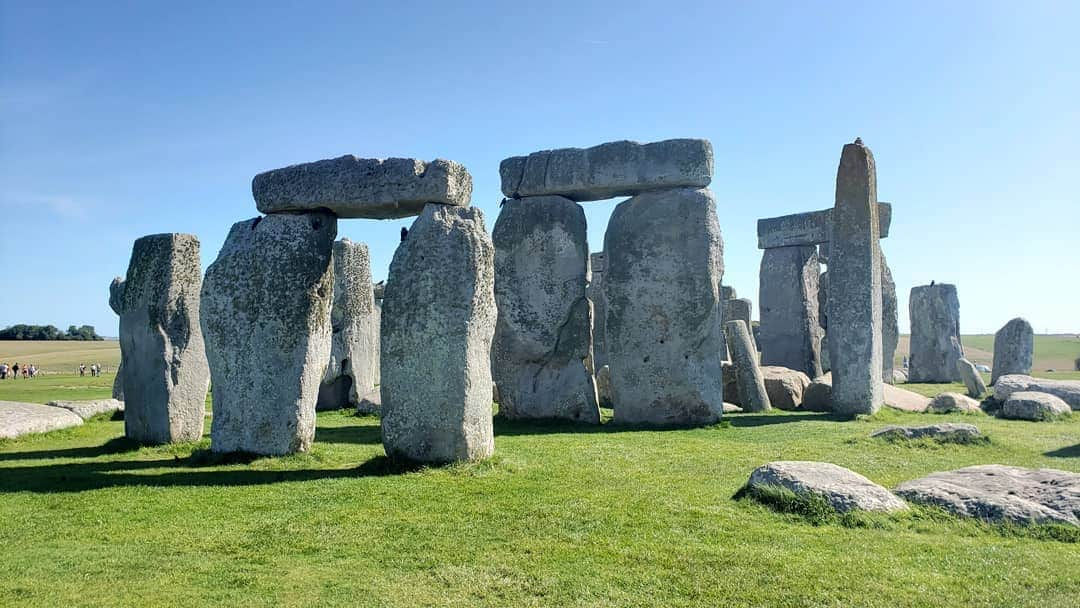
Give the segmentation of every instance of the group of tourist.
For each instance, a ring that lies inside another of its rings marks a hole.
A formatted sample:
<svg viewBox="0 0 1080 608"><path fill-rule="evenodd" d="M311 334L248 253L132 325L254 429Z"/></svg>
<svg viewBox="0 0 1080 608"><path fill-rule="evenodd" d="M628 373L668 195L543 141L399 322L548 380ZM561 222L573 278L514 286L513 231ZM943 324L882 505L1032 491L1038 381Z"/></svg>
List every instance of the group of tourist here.
<svg viewBox="0 0 1080 608"><path fill-rule="evenodd" d="M80 364L78 370L80 376L85 376L87 371L89 370L91 377L99 377L101 374L101 366L93 362L89 367L85 364Z"/></svg>
<svg viewBox="0 0 1080 608"><path fill-rule="evenodd" d="M10 379L14 379L18 378L21 372L22 378L26 379L35 377L39 370L34 364L26 364L21 366L17 361L10 367L5 361L0 364L0 380Z"/></svg>

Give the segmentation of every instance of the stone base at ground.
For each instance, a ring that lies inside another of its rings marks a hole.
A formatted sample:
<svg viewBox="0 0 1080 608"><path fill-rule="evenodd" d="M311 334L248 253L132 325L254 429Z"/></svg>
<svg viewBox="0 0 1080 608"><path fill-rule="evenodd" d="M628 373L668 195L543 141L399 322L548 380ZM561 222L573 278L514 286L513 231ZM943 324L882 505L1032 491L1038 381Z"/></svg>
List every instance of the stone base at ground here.
<svg viewBox="0 0 1080 608"><path fill-rule="evenodd" d="M890 425L873 432L870 436L875 438L892 439L917 439L926 437L945 442L966 442L983 438L982 433L975 425L963 423L943 423L938 424L919 426L906 426Z"/></svg>
<svg viewBox="0 0 1080 608"><path fill-rule="evenodd" d="M381 408L381 389L377 387L360 395L357 404L357 414L363 415L378 414Z"/></svg>
<svg viewBox="0 0 1080 608"><path fill-rule="evenodd" d="M41 433L81 425L84 420L73 412L67 409L44 405L5 401L0 401L0 439L8 439L31 433Z"/></svg>
<svg viewBox="0 0 1080 608"><path fill-rule="evenodd" d="M993 387L994 396L996 400L1004 402L1015 392L1024 391L1031 391L1051 394L1063 400L1074 410L1080 410L1080 380L1054 380L1039 378L1017 374L1001 376Z"/></svg>
<svg viewBox="0 0 1080 608"><path fill-rule="evenodd" d="M905 503L883 487L850 470L831 463L802 461L778 461L766 464L754 470L747 484L751 489L757 487L783 487L799 495L813 494L825 498L834 509L842 513L857 510L888 512L908 509Z"/></svg>
<svg viewBox="0 0 1080 608"><path fill-rule="evenodd" d="M63 408L73 412L85 420L100 414L113 413L124 410L124 402L114 399L102 399L100 400L70 401L52 401L48 403L49 406Z"/></svg>
<svg viewBox="0 0 1080 608"><path fill-rule="evenodd" d="M805 389L811 384L810 378L803 372L778 366L761 366L761 371L769 401L772 406L780 409L793 410L801 406Z"/></svg>

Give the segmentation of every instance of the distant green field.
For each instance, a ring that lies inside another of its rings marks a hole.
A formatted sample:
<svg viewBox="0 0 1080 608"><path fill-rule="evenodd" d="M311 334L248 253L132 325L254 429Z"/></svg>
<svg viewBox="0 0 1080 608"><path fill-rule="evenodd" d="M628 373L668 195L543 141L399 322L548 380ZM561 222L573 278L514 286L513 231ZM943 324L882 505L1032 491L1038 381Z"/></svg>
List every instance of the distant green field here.
<svg viewBox="0 0 1080 608"><path fill-rule="evenodd" d="M1056 371L1074 371L1074 361L1080 356L1080 337L1073 335L1036 335L1034 339L1034 354L1033 371L1044 371L1052 369ZM974 362L992 366L994 335L980 334L978 335L961 335L966 357ZM895 358L898 364L910 351L910 335L901 335Z"/></svg>
<svg viewBox="0 0 1080 608"><path fill-rule="evenodd" d="M21 364L32 363L45 373L61 372L68 373L75 371L81 363L89 366L93 363L100 364L105 371L114 371L120 361L119 341L0 341L0 362L11 364L17 361Z"/></svg>

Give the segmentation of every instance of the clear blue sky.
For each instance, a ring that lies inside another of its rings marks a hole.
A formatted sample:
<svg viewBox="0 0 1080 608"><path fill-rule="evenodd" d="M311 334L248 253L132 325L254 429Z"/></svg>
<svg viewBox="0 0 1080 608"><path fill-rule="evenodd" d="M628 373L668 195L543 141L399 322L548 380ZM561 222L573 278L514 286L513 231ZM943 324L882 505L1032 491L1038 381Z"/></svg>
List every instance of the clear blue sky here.
<svg viewBox="0 0 1080 608"><path fill-rule="evenodd" d="M744 2L574 2L127 2L0 2L0 323L94 324L102 334L117 335L117 320L107 305L107 283L125 272L133 239L156 232L192 232L202 240L204 266L213 261L231 224L257 215L250 191L251 178L262 170L345 154L455 159L474 175L473 204L484 210L489 231L498 212L500 159L541 149L591 145L618 139L709 138L716 152L715 191L725 243L726 282L756 302L759 262L754 226L757 218L830 207L841 146L861 135L878 158L879 199L894 202L893 234L883 243L899 287L902 330L906 329L909 288L935 280L959 285L962 332L992 332L1017 314L1027 317L1039 332L1080 332L1080 51L1078 2ZM339 234L371 245L374 276L384 279L403 221L340 221ZM585 203L591 248L598 251L613 202Z"/></svg>

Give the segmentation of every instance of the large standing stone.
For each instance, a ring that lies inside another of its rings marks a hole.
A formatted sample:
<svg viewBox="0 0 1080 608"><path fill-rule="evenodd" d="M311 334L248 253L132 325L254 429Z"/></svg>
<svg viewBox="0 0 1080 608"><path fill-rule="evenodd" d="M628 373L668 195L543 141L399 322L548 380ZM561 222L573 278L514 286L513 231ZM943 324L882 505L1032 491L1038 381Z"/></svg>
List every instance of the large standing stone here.
<svg viewBox="0 0 1080 608"><path fill-rule="evenodd" d="M957 362L963 355L959 324L959 304L956 287L950 284L937 284L912 287L909 303L909 312L911 328L909 374L909 383L934 383L957 382L961 380Z"/></svg>
<svg viewBox="0 0 1080 608"><path fill-rule="evenodd" d="M744 322L739 320L733 320L725 323L728 344L731 352L731 360L735 370L739 404L745 411L756 412L771 410L770 398L766 388L763 375L757 360L757 353L754 349L751 340L749 330Z"/></svg>
<svg viewBox="0 0 1080 608"><path fill-rule="evenodd" d="M1027 375L1031 373L1033 357L1033 329L1030 323L1022 318L1013 318L995 334L993 356L993 365L991 375L991 384L995 383L1000 376L1011 374L1018 374Z"/></svg>
<svg viewBox="0 0 1080 608"><path fill-rule="evenodd" d="M492 348L492 373L500 395L500 414L508 418L558 418L595 423L600 422L595 383L585 364L590 352L591 307L586 295L586 279L589 255L584 211L570 199L554 196L507 200L503 205L492 234L495 251L495 294L498 316Z"/></svg>
<svg viewBox="0 0 1080 608"><path fill-rule="evenodd" d="M491 347L497 315L494 294L494 249L479 209L454 207L429 204L413 224L406 240L399 245L391 264L385 292L381 339L382 439L387 455L394 458L437 463L485 458L493 453Z"/></svg>
<svg viewBox="0 0 1080 608"><path fill-rule="evenodd" d="M120 313L120 346L124 366L122 378L125 401L125 434L129 439L147 443L163 443L198 440L202 437L205 414L205 400L210 378L200 322L201 259L198 238L189 234L159 234L143 237L135 241L126 278L117 294Z"/></svg>
<svg viewBox="0 0 1080 608"><path fill-rule="evenodd" d="M899 341L898 308L896 286L884 255L879 248L881 272L882 326L882 373L883 381L889 384L894 384L893 371L895 354Z"/></svg>
<svg viewBox="0 0 1080 608"><path fill-rule="evenodd" d="M957 360L957 368L969 396L973 398L980 398L987 390L985 383L974 364L965 358L962 357Z"/></svg>
<svg viewBox="0 0 1080 608"><path fill-rule="evenodd" d="M618 205L610 218L605 238L607 269L604 279L607 307L606 331L615 402L615 419L620 422L668 425L703 424L715 422L723 412L719 316L719 284L723 271L722 242L713 194L705 189L682 188L641 194Z"/></svg>
<svg viewBox="0 0 1080 608"><path fill-rule="evenodd" d="M208 268L203 289L203 325L213 381L213 413L211 449L216 452L245 452L274 455L308 450L314 438L316 399L331 350L331 311L334 281L332 259L333 244L337 231L337 218L326 211L300 214L274 214L234 224L215 262Z"/></svg>
<svg viewBox="0 0 1080 608"><path fill-rule="evenodd" d="M680 187L703 188L710 184L713 168L713 151L710 141L702 139L674 139L645 144L629 141L611 142L585 149L571 148L542 151L503 160L500 166L502 190L505 196L513 198L550 195L562 196L575 201L587 201L642 194L650 191Z"/></svg>
<svg viewBox="0 0 1080 608"><path fill-rule="evenodd" d="M592 305L592 369L594 374L598 375L600 369L607 365L606 326L606 303L603 291L603 279L606 268L606 256L603 252L590 254L590 276L586 294Z"/></svg>
<svg viewBox="0 0 1080 608"><path fill-rule="evenodd" d="M430 202L461 206L469 205L472 191L472 178L463 165L440 158L430 162L406 158L368 159L347 155L339 158L289 166L256 175L252 183L252 192L260 212L266 213L329 210L341 218L369 218L382 219L415 216Z"/></svg>
<svg viewBox="0 0 1080 608"><path fill-rule="evenodd" d="M820 358L820 329L818 315L818 282L820 266L815 245L765 249L760 270L760 303L761 341L759 345L763 365L784 367L800 371L811 377L816 377L822 374Z"/></svg>
<svg viewBox="0 0 1080 608"><path fill-rule="evenodd" d="M334 292L331 314L332 339L330 357L318 394L317 410L337 409L359 405L361 396L372 390L379 382L379 316L375 307L368 249L365 243L355 243L348 239L342 239L333 244Z"/></svg>
<svg viewBox="0 0 1080 608"><path fill-rule="evenodd" d="M836 180L836 201L832 216L832 238L830 242L829 338L830 362L833 378L832 401L834 411L849 414L875 413L883 403L882 350L881 274L876 179L876 170L872 153L858 138L855 143L844 146Z"/></svg>

